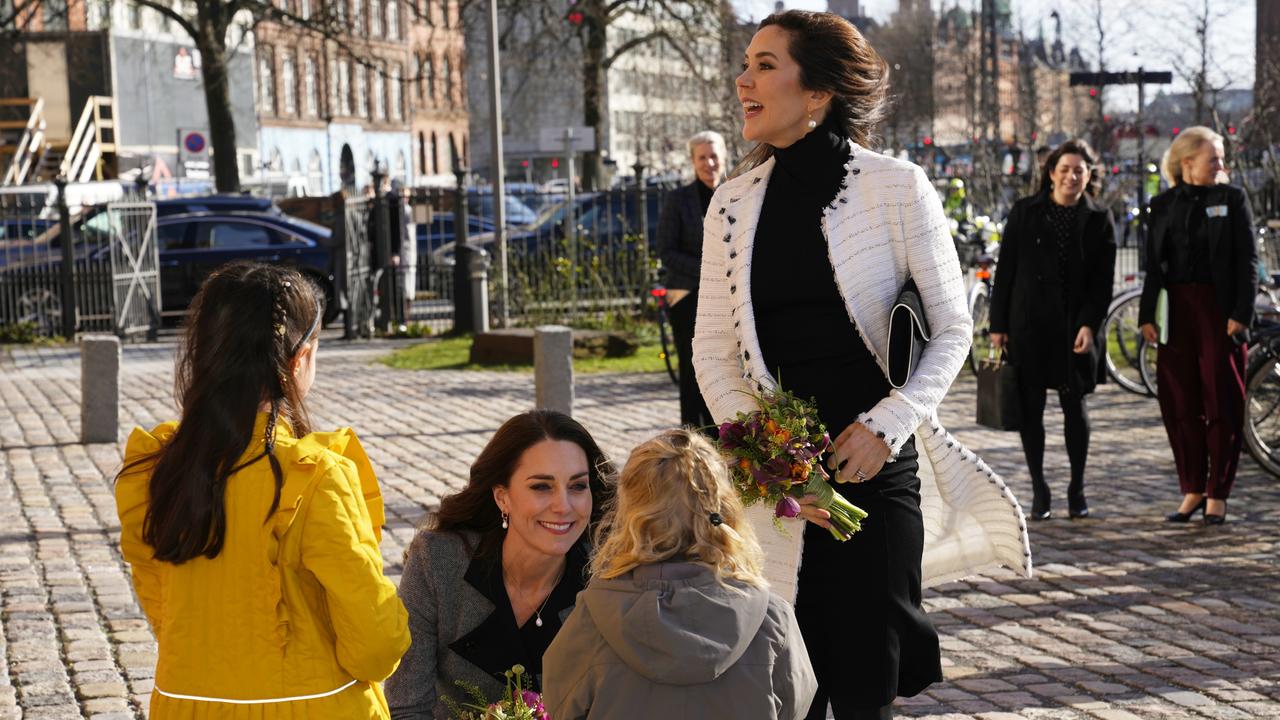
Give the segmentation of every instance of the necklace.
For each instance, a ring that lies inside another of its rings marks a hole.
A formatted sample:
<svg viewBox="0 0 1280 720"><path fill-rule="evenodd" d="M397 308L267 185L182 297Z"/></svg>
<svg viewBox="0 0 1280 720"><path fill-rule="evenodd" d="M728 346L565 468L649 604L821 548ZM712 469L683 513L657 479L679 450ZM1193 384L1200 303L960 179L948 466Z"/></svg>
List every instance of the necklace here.
<svg viewBox="0 0 1280 720"><path fill-rule="evenodd" d="M555 589L563 578L567 565L566 561L566 565L562 567L556 580L552 585L541 605L534 610L535 622L535 626L540 628L544 625L541 614ZM521 591L519 591L521 601L527 603L527 596ZM504 567L503 571L504 577L509 581L509 578ZM514 582L511 587L515 587Z"/></svg>

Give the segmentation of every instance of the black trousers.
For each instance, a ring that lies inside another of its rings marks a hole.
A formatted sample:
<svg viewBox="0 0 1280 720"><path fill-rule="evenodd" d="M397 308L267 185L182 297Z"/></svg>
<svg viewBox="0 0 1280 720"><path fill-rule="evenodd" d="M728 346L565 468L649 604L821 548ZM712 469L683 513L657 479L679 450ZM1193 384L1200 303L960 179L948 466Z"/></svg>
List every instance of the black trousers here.
<svg viewBox="0 0 1280 720"><path fill-rule="evenodd" d="M1045 449L1045 432L1043 420L1046 404L1047 389L1035 383L1019 383L1019 394L1021 414L1020 435L1033 489L1033 512L1041 512L1050 508L1051 492L1043 472L1043 460ZM1064 433L1071 471L1071 477L1067 492L1069 508L1076 509L1086 507L1084 492L1084 478L1090 438L1090 430L1085 395L1068 389L1058 389L1059 400L1064 416Z"/></svg>
<svg viewBox="0 0 1280 720"><path fill-rule="evenodd" d="M670 308L669 314L678 360L678 364L681 425L709 429L713 422L711 415L702 397L696 378L692 358L692 342L696 318L697 300L696 289Z"/></svg>

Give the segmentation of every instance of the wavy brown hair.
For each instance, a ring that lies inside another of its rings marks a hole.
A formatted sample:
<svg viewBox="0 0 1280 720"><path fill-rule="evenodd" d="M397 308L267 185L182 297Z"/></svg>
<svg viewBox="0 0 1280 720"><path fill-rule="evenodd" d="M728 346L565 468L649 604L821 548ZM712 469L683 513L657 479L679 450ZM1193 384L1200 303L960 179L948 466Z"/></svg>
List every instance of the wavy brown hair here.
<svg viewBox="0 0 1280 720"><path fill-rule="evenodd" d="M463 531L470 531L480 535L480 539L473 551L475 557L491 557L496 555L502 543L501 513L494 499L493 490L495 486L507 487L525 451L544 440L573 442L582 449L587 459L592 503L591 525L595 525L601 517L614 471L613 466L585 427L568 415L553 410L533 410L510 418L498 429L472 465L467 486L457 493L443 499L438 510L428 516L425 529L429 531L458 533L470 545Z"/></svg>
<svg viewBox="0 0 1280 720"><path fill-rule="evenodd" d="M878 143L872 131L886 116L888 104L889 69L887 63L852 24L840 16L824 12L789 10L770 15L761 22L759 29L774 25L788 32L788 53L799 65L801 86L807 90L832 92L828 115L847 138L863 147L872 148ZM773 155L774 147L762 142L754 148L734 171L736 175L756 167Z"/></svg>
<svg viewBox="0 0 1280 720"><path fill-rule="evenodd" d="M1091 176L1084 190L1092 197L1097 197L1101 187L1101 174L1098 170L1096 155L1088 142L1082 139L1077 138L1065 141L1050 152L1041 168L1041 184L1038 192L1048 195L1051 191L1052 185L1051 174L1060 160L1064 155L1073 154L1079 155L1088 167Z"/></svg>
<svg viewBox="0 0 1280 720"><path fill-rule="evenodd" d="M275 495L266 519L278 508L283 480L282 469L274 454L276 420L283 417L298 437L310 432L309 417L289 365L305 343L315 339L323 312L323 294L296 270L248 262L235 262L220 267L208 278L193 300L175 372L175 395L181 410L181 420L171 439L157 452L132 462L121 471L120 476L151 468L148 505L142 535L157 560L180 564L199 556L215 559L223 547L227 524L225 500L226 483L235 472L266 458L275 480ZM264 438L252 437L257 415L264 402L270 408ZM242 462L247 451L260 441L263 451Z"/></svg>

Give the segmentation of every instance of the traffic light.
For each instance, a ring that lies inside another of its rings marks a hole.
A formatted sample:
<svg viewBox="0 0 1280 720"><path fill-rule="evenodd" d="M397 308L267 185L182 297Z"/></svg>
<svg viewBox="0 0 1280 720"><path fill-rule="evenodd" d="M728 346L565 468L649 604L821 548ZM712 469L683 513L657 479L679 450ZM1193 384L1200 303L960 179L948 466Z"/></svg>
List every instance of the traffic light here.
<svg viewBox="0 0 1280 720"><path fill-rule="evenodd" d="M551 166L554 170L555 169L559 167L559 159L557 158L552 158L551 162Z"/></svg>
<svg viewBox="0 0 1280 720"><path fill-rule="evenodd" d="M925 136L923 139L923 144L930 147L933 143L933 138L930 136Z"/></svg>
<svg viewBox="0 0 1280 720"><path fill-rule="evenodd" d="M1173 126L1171 132L1172 136L1176 137L1180 132L1180 127L1177 126Z"/></svg>
<svg viewBox="0 0 1280 720"><path fill-rule="evenodd" d="M571 0L569 10L566 15L567 20L573 27L579 27L583 24L585 17L584 13L577 7L577 0Z"/></svg>
<svg viewBox="0 0 1280 720"><path fill-rule="evenodd" d="M1233 136L1235 135L1237 131L1235 126L1233 125L1229 125L1227 129L1228 134Z"/></svg>
<svg viewBox="0 0 1280 720"><path fill-rule="evenodd" d="M1097 88L1090 88L1089 90L1089 94L1091 98L1096 98L1098 93Z"/></svg>

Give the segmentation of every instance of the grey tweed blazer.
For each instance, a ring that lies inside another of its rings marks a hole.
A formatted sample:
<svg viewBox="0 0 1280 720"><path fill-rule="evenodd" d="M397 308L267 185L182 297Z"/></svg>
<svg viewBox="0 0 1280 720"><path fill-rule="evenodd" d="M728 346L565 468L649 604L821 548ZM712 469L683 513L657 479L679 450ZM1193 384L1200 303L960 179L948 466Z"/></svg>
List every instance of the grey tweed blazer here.
<svg viewBox="0 0 1280 720"><path fill-rule="evenodd" d="M481 537L477 533L466 533L419 531L407 550L398 593L408 612L412 643L394 674L385 683L384 688L393 720L449 719L453 717L441 697L446 695L461 703L474 702L456 685L458 680L475 687L489 700L497 699L506 691L502 673L521 660L508 653L512 644L508 626L511 618L498 618L495 601L483 591L486 568L484 561L474 561L473 552ZM566 571L564 581L577 583L568 597L574 597L582 587L582 578L572 578L573 573ZM580 571L585 554L570 558L569 567ZM562 623L572 609L572 603L558 614Z"/></svg>

